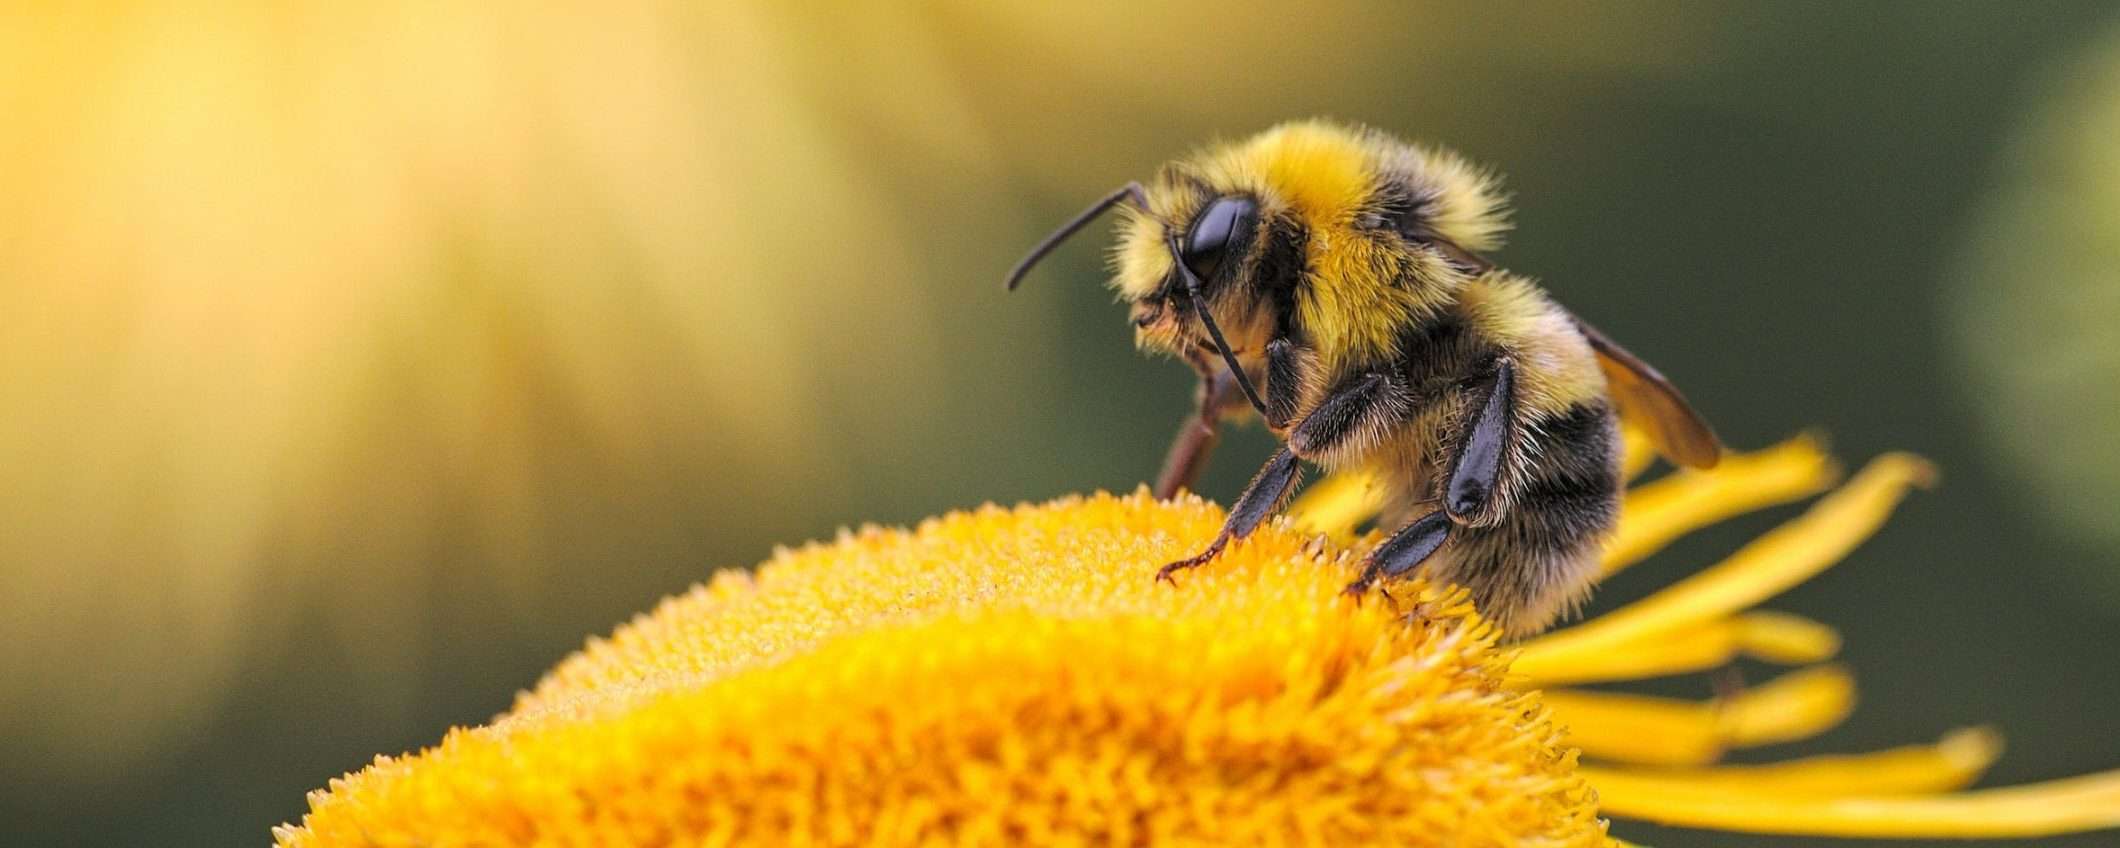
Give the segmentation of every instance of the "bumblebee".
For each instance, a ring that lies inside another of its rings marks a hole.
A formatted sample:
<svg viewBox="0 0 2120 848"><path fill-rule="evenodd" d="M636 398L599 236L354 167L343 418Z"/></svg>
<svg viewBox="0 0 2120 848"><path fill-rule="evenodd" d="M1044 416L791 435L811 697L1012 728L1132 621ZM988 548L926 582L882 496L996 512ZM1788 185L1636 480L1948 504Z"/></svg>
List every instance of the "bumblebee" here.
<svg viewBox="0 0 2120 848"><path fill-rule="evenodd" d="M1598 554L1619 510L1619 415L1645 429L1665 457L1695 469L1715 465L1723 449L1709 426L1662 374L1559 305L1532 281L1483 259L1508 227L1506 203L1494 176L1445 151L1406 144L1376 130L1317 121L1284 124L1237 143L1214 146L1161 168L1149 185L1130 183L1099 201L1034 248L1007 276L1011 290L1048 251L1113 207L1123 214L1110 283L1128 305L1140 347L1182 358L1200 375L1197 411L1179 435L1155 487L1160 497L1190 486L1213 446L1216 429L1224 418L1254 411L1282 444L1234 503L1219 534L1197 555L1163 566L1159 579L1206 563L1279 510L1296 488L1305 461L1328 469L1368 467L1389 487L1384 520L1396 529L1370 552L1350 593L1415 571L1468 588L1479 611L1515 636L1536 632L1581 603L1599 573Z"/></svg>

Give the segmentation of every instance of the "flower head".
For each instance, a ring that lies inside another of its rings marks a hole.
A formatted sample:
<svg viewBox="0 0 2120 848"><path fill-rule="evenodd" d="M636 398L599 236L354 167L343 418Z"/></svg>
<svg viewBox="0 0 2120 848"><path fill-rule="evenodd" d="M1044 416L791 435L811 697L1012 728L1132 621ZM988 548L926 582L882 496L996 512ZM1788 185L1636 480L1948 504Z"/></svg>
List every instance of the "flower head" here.
<svg viewBox="0 0 2120 848"><path fill-rule="evenodd" d="M281 844L908 844L939 839L964 843L1607 845L1605 815L1706 827L1849 835L2006 835L2120 826L2120 773L2010 790L1940 796L1976 778L1998 750L1991 732L1961 731L1932 746L1768 766L1710 766L1724 749L1809 736L1839 720L1852 702L1852 679L1828 660L1838 640L1823 624L1748 608L1838 560L1875 529L1926 464L1892 455L1732 558L1646 600L1578 626L1508 648L1456 591L1411 582L1367 603L1338 594L1368 537L1351 531L1371 510L1360 478L1328 480L1284 521L1261 530L1174 591L1147 578L1157 565L1215 532L1221 513L1198 499L1159 503L1138 492L950 514L909 531L870 528L778 555L751 574L727 571L571 656L490 726L452 731L438 747L377 763L314 794L302 825L275 830ZM1812 441L1801 440L1697 474L1680 473L1632 491L1607 565L1622 568L1697 524L1824 489L1837 473ZM1721 702L1701 704L1544 687L1676 673L1717 666L1740 654L1810 667Z"/></svg>
<svg viewBox="0 0 2120 848"><path fill-rule="evenodd" d="M293 845L447 833L477 843L617 844L699 837L743 843L914 843L944 834L1034 844L1104 835L1126 842L1416 841L1421 833L1482 833L1494 844L1604 845L1591 794L1537 697L1507 689L1494 634L1457 598L1414 587L1427 604L1414 627L1382 603L1357 608L1337 602L1345 568L1289 530L1267 531L1177 594L1139 573L1181 542L1213 531L1220 513L1200 501L1163 505L1140 493L953 514L909 532L869 529L777 556L751 576L729 571L570 658L492 727L455 732L438 748L409 759L383 761L319 797L307 831L282 834Z"/></svg>

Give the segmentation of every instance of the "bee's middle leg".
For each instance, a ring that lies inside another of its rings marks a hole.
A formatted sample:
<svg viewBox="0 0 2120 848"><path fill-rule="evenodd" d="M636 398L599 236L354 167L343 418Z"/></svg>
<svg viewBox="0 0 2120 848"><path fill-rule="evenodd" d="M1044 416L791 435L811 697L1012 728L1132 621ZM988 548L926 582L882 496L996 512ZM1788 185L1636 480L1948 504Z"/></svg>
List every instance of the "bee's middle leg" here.
<svg viewBox="0 0 2120 848"><path fill-rule="evenodd" d="M1157 580L1174 582L1171 575L1178 571L1196 567L1214 559L1231 539L1241 539L1247 536L1277 510L1280 504L1295 487L1300 475L1300 459L1284 446L1272 456L1239 497L1231 509L1223 527L1205 549L1196 555L1164 565L1157 573Z"/></svg>

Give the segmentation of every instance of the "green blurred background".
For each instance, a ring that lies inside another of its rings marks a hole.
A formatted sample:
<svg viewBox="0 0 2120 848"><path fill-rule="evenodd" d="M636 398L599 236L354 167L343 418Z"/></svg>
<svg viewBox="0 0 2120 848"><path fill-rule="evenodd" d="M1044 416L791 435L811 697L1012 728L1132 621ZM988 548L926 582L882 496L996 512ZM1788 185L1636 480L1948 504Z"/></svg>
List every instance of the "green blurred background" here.
<svg viewBox="0 0 2120 848"><path fill-rule="evenodd" d="M1316 7L932 3L897 8L616 2L500 12L412 2L295 11L266 4L93 4L0 13L0 620L0 844L258 844L331 777L490 717L567 651L710 573L861 521L904 523L954 507L1134 485L1152 471L1190 396L1185 368L1139 358L1101 282L1100 235L1064 251L1013 298L997 282L1021 250L1091 198L1208 139L1236 137L1289 117L1330 115L1453 146L1506 172L1520 209L1514 243L1498 255L1672 374L1738 447L1820 426L1851 462L1900 447L1935 457L1947 473L1850 562L1777 602L1843 627L1867 701L1826 738L1757 755L1878 748L1992 720L2012 745L1991 785L2120 766L2120 521L2120 31L2113 3L1391 4ZM1608 608L1725 554L1781 512L1703 532L1614 582L1595 608ZM1202 488L1226 500L1265 453L1265 435L1230 439ZM1622 833L1658 845L1812 844L1626 825ZM1653 688L1700 698L1708 682L1684 678ZM2110 833L2046 844L2111 845Z"/></svg>

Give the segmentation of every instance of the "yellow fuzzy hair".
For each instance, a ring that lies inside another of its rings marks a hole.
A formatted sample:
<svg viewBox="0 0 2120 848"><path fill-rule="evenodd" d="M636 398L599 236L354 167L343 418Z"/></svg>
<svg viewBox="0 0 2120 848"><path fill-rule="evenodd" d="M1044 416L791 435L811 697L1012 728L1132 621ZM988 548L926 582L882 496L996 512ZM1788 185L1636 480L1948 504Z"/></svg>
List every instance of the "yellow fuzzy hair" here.
<svg viewBox="0 0 2120 848"><path fill-rule="evenodd" d="M1561 414L1577 403L1603 397L1608 389L1594 352L1572 322L1573 318L1528 280L1498 270L1472 281L1459 291L1458 300L1473 327L1483 337L1499 345L1517 359L1515 393L1519 408L1541 415Z"/></svg>
<svg viewBox="0 0 2120 848"><path fill-rule="evenodd" d="M1123 298L1140 299L1157 289L1172 267L1163 229L1189 221L1203 199L1185 188L1184 178L1200 179L1220 194L1249 194L1259 200L1263 217L1291 213L1307 227L1306 266L1310 279L1297 304L1298 318L1311 337L1327 375L1392 356L1401 329L1450 303L1465 278L1434 256L1406 251L1396 239L1381 238L1359 225L1377 211L1384 178L1402 176L1415 187L1415 200L1432 230L1466 248L1485 251L1498 246L1507 227L1505 202L1492 176L1449 152L1406 145L1378 131L1319 120L1284 123L1238 143L1213 146L1181 161L1148 187L1149 210L1128 211L1114 259L1114 286ZM1407 286L1409 276L1425 282Z"/></svg>

